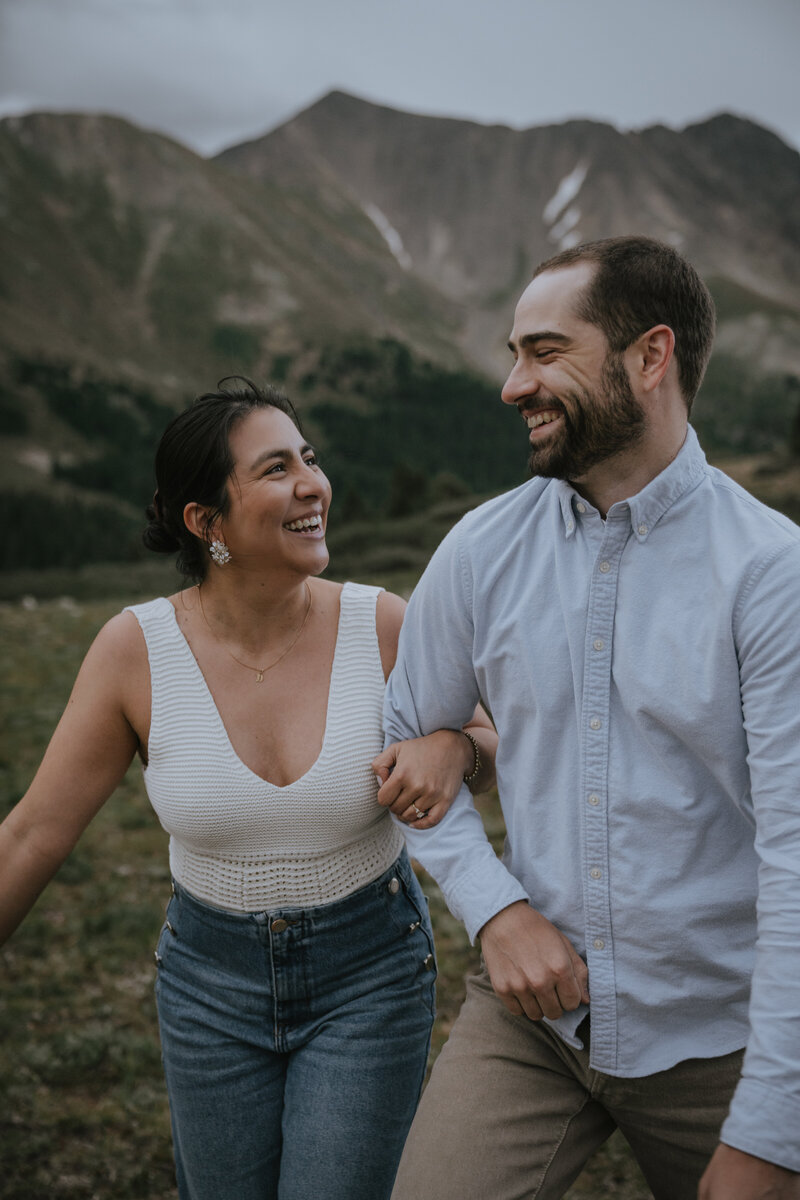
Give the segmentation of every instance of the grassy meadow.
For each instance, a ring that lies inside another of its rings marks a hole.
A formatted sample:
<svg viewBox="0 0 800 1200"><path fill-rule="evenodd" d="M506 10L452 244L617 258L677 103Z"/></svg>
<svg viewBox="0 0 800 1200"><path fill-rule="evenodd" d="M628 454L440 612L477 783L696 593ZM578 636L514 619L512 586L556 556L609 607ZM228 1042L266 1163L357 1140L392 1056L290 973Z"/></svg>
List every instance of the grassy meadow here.
<svg viewBox="0 0 800 1200"><path fill-rule="evenodd" d="M167 1104L161 1070L153 995L155 947L169 890L166 837L148 803L138 768L135 764L16 935L0 952L0 1200L175 1200ZM58 570L6 573L0 580L0 817L6 813L26 789L67 698L82 656L101 624L128 602L174 591L178 580L170 563L154 560L138 564L93 564L78 571ZM329 538L332 578L356 578L407 595L436 544L455 520L479 498L451 498L424 512L391 521L335 523ZM439 956L438 1014L431 1057L441 1048L462 1001L464 975L477 966L477 954L430 879L422 878L430 899ZM598 1153L568 1193L569 1199L618 1197L622 1200L647 1200L650 1194L623 1140L616 1134ZM796 519L800 519L800 463L763 455L719 464L758 496ZM503 825L496 794L481 800L488 832L497 848L502 843Z"/></svg>
<svg viewBox="0 0 800 1200"><path fill-rule="evenodd" d="M168 1112L161 1070L153 995L155 946L169 892L166 837L151 809L135 764L18 932L0 952L0 1199L5 1200L134 1200L175 1200ZM0 641L4 649L0 690L0 811L3 816L25 790L65 702L83 653L101 624L140 590L140 579L124 599L17 601L0 603ZM423 883L431 901L440 963L439 1006L432 1057L438 1052L461 1004L464 976L478 960L459 923L448 913L434 884L426 877ZM642 1200L650 1195L624 1145L616 1136L598 1155L569 1193L570 1198L611 1196ZM504 832L496 795L483 800L487 828L497 845ZM404 582L399 577L385 581L396 589Z"/></svg>

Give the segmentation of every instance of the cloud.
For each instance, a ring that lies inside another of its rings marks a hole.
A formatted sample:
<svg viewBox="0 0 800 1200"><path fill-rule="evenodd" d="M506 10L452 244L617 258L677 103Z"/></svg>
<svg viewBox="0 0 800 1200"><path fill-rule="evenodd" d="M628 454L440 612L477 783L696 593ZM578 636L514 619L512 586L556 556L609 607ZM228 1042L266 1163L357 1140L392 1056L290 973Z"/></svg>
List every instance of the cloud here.
<svg viewBox="0 0 800 1200"><path fill-rule="evenodd" d="M389 7L370 0L280 0L31 0L0 0L0 111L46 108L108 111L149 127L164 129L204 152L259 134L336 86L376 101L411 110L526 126L586 115L630 128L660 121L680 125L726 107L761 120L800 143L800 117L796 117L795 50L800 41L800 6L793 0L704 0L673 0L668 10L654 0L562 0L556 5L539 0L496 0L492 6L466 0L409 0Z"/></svg>

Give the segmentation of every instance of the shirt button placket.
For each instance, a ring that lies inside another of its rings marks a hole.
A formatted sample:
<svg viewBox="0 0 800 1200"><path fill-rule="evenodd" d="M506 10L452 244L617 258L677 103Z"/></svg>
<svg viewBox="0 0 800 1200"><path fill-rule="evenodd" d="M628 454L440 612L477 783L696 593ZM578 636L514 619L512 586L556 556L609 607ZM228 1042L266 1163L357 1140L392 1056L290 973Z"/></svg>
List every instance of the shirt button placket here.
<svg viewBox="0 0 800 1200"><path fill-rule="evenodd" d="M599 1069L608 1069L616 1060L615 981L611 936L608 855L608 828L607 797L612 650L619 560L630 530L620 521L609 521L591 579L585 638L584 716L582 739L584 744L584 892L586 919L586 945L592 980L593 1049Z"/></svg>

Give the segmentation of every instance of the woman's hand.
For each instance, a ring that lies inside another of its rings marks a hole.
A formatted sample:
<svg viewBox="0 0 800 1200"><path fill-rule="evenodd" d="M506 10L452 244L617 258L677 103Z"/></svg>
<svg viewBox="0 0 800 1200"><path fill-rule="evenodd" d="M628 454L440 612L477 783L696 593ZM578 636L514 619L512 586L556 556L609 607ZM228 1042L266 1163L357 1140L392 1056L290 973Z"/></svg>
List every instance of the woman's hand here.
<svg viewBox="0 0 800 1200"><path fill-rule="evenodd" d="M462 785L464 775L472 771L474 760L473 746L461 731L442 729L426 736L392 744L373 760L372 767L381 784L377 797L379 803L388 808L402 821L419 829L431 828L442 819Z"/></svg>

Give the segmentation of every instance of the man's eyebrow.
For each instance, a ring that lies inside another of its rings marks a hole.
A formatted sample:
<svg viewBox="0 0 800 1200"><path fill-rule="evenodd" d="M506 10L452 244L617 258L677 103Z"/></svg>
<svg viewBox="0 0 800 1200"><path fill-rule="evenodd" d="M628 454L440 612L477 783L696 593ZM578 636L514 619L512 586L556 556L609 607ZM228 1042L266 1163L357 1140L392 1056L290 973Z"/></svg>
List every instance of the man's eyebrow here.
<svg viewBox="0 0 800 1200"><path fill-rule="evenodd" d="M296 451L289 448L283 448L269 449L262 452L253 462L250 467L250 471L254 471L260 466L267 461L273 459L290 458L297 454L301 456L309 452L314 453L314 449L309 443L305 443Z"/></svg>
<svg viewBox="0 0 800 1200"><path fill-rule="evenodd" d="M554 331L544 330L523 335L520 339L519 344L519 349L529 348L536 345L539 341L551 341L563 345L569 344L571 340L567 335ZM511 338L508 343L508 348L513 351L518 347Z"/></svg>

